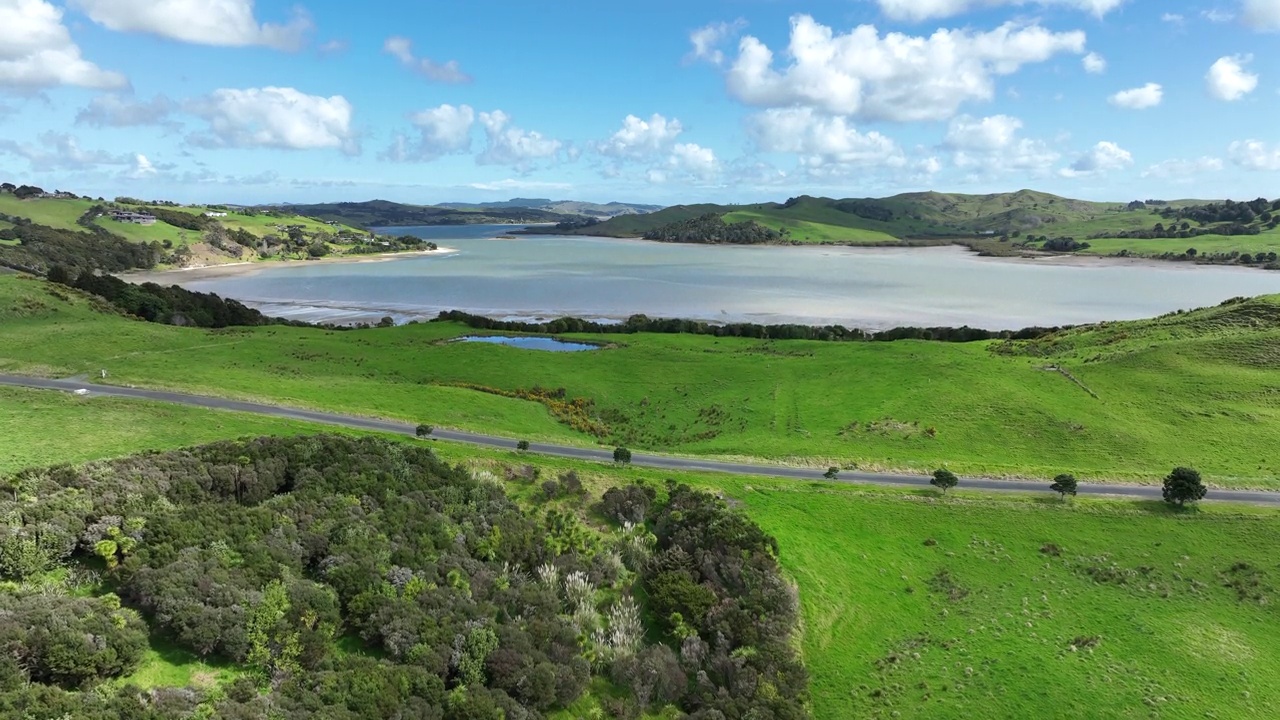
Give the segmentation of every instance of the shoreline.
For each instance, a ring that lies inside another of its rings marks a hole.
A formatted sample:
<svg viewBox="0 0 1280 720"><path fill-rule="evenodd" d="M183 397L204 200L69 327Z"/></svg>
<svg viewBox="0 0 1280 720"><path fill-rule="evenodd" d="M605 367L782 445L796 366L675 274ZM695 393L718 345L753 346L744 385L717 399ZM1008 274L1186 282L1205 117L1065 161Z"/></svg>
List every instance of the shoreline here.
<svg viewBox="0 0 1280 720"><path fill-rule="evenodd" d="M308 260L265 260L158 270L137 270L116 274L122 279L132 283L154 282L161 285L164 278L181 278L185 280L196 280L227 276L250 275L263 270L277 268L307 267L324 264L344 264L377 263L428 256L447 256L461 252L455 248L438 246L436 250L382 253L363 255L341 255Z"/></svg>
<svg viewBox="0 0 1280 720"><path fill-rule="evenodd" d="M1124 256L1054 253L1028 251L1024 254L1008 255L985 254L980 250L960 242L951 242L932 244L865 244L826 242L816 243L772 243L750 244L678 242L651 240L640 237L620 237L600 235L571 235L561 236L541 235L545 237L560 237L629 242L662 245L680 245L713 248L789 249L807 251L849 251L856 253L903 251L917 252L962 251L965 256L982 261L1034 264L1052 264L1083 268L1137 266L1178 271L1194 271L1206 268L1244 272L1259 271L1271 273L1265 267L1169 260L1146 256Z"/></svg>

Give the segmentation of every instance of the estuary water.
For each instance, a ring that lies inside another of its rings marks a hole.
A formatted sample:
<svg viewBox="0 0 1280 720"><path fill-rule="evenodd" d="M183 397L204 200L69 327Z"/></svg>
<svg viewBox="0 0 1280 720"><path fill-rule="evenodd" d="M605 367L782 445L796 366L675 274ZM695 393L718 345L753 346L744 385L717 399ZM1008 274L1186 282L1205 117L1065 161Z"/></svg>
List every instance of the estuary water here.
<svg viewBox="0 0 1280 720"><path fill-rule="evenodd" d="M358 322L390 316L399 321L434 317L439 311L455 309L501 319L548 319L565 316L617 321L635 313L723 322L835 324L872 330L904 325L1011 329L1150 317L1176 310L1214 305L1232 297L1280 293L1280 272L1172 263L1071 258L1029 260L983 258L959 247L922 248L766 247L686 245L584 237L535 236L501 239L511 226L388 228L387 233L417 235L457 251L446 254L417 255L375 262L298 263L164 274L148 278L240 300L273 315L311 321Z"/></svg>

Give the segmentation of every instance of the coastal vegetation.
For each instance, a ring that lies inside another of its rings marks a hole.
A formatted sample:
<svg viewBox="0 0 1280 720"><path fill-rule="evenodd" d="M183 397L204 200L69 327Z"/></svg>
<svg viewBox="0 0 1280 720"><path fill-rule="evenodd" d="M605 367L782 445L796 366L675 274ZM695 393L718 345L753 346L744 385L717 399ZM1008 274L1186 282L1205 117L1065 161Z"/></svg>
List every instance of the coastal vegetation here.
<svg viewBox="0 0 1280 720"><path fill-rule="evenodd" d="M680 236L684 242L719 242L724 233L709 218L717 217L728 226L751 221L780 234L765 241L774 243L909 246L958 243L988 255L1010 255L1051 252L1134 257L1267 267L1276 264L1274 253L1280 250L1280 201L1211 202L1191 200L1114 203L1086 202L1028 190L988 195L910 193L886 198L835 199L800 196L783 202L748 205L678 205L647 215L620 217L583 226L568 224L555 228L555 232L616 237ZM705 232L689 231L700 226ZM750 242L760 242L753 233Z"/></svg>
<svg viewBox="0 0 1280 720"><path fill-rule="evenodd" d="M587 530L655 519L669 479L725 498L776 540L778 562L798 588L803 631L798 640L808 673L811 716L820 720L854 717L944 718L1067 715L1125 718L1158 710L1180 716L1266 717L1280 710L1274 609L1275 577L1266 539L1280 532L1280 517L1268 510L1209 505L1181 513L1157 504L1079 498L1067 503L954 490L945 501L926 492L627 468L457 445L432 446L439 459L474 476L497 478L522 512L571 514ZM31 399L60 414L25 413L33 433L17 444L30 466L49 463L68 451L81 461L265 433L295 436L306 428L286 421L104 398L84 399L35 391L0 391L0 412ZM137 669L89 694L32 686L20 695L57 701L76 717L110 717L141 700L156 713L166 704L212 698L281 698L293 689L267 696L243 670L188 652L153 634ZM109 445L95 444L96 432L84 434L89 446L50 446L39 441L40 427L108 427L126 411L143 433L117 433ZM547 714L556 720L600 715L631 691L596 679L570 709ZM375 672L360 638L340 637L330 656L358 672ZM571 477L574 492L547 501L541 481ZM26 586L53 588L85 576L53 571ZM359 700L380 709L378 697L396 698L398 691L378 682ZM111 588L79 584L73 594L97 595ZM356 686L334 683L330 700ZM14 468L0 456L0 476L11 476ZM1216 681L1185 683L1187 673Z"/></svg>
<svg viewBox="0 0 1280 720"><path fill-rule="evenodd" d="M719 215L710 213L690 220L676 222L655 228L645 233L644 239L668 242L692 242L716 244L757 244L776 243L783 239L784 233L771 229L752 220L748 220L729 224Z"/></svg>
<svg viewBox="0 0 1280 720"><path fill-rule="evenodd" d="M944 466L959 474L1052 478L1067 469L1083 480L1106 478L1156 483L1176 463L1197 468L1211 486L1274 487L1279 469L1271 452L1276 424L1274 350L1280 339L1280 298L1259 298L1138 322L1106 323L1019 338L953 343L912 340L870 343L653 333L571 335L600 349L585 352L547 353L484 343L449 342L476 331L455 321L351 331L274 325L207 330L139 322L63 285L12 275L0 277L0 370L63 377L110 370L106 381L386 417L541 441L713 456L765 458L820 467L908 469L927 472Z"/></svg>
<svg viewBox="0 0 1280 720"><path fill-rule="evenodd" d="M671 482L660 497L650 488L615 489L600 518L566 502L512 502L495 476L445 464L425 447L367 439L321 436L235 441L78 467L64 465L6 476L0 514L15 519L0 531L1 639L5 643L0 708L7 715L109 717L131 703L147 709L148 717L315 717L385 718L390 716L539 718L585 701L599 703L615 718L672 710L692 718L808 718L807 677L795 648L800 605L777 565L778 542L710 494ZM232 671L229 683L156 694L129 682L143 661L150 637ZM569 501L587 498L572 470L558 481Z"/></svg>
<svg viewBox="0 0 1280 720"><path fill-rule="evenodd" d="M306 217L286 209L188 205L123 197L111 200L83 198L67 193L52 195L34 187L21 197L13 191L0 191L0 265L44 274L55 264L83 270L114 272L169 266L181 267L267 260L304 260L336 255L359 255L434 249L433 244L412 236L380 237L345 224ZM114 213L130 213L155 219L147 224L113 220Z"/></svg>

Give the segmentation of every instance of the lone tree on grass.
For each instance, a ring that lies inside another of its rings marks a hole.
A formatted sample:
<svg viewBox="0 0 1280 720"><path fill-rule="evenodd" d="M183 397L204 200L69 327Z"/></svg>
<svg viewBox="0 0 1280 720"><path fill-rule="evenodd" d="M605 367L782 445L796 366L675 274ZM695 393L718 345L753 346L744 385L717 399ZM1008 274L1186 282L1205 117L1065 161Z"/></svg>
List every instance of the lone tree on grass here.
<svg viewBox="0 0 1280 720"><path fill-rule="evenodd" d="M1163 496L1166 503L1180 507L1184 507L1187 502L1195 502L1204 498L1208 491L1202 480L1201 475L1194 469L1180 467L1175 469L1164 479L1163 490Z"/></svg>
<svg viewBox="0 0 1280 720"><path fill-rule="evenodd" d="M829 480L837 480L840 471L839 467L831 467L825 472L823 477Z"/></svg>
<svg viewBox="0 0 1280 720"><path fill-rule="evenodd" d="M956 487L959 483L959 479L955 474L948 470L944 469L938 469L933 474L930 484L942 490L944 496L949 489Z"/></svg>
<svg viewBox="0 0 1280 720"><path fill-rule="evenodd" d="M420 438L428 437L432 435L434 429L431 425L423 424L419 424L416 429L416 436Z"/></svg>
<svg viewBox="0 0 1280 720"><path fill-rule="evenodd" d="M1060 474L1055 479L1051 486L1051 490L1060 494L1064 501L1067 495L1076 496L1078 489L1078 481L1072 474Z"/></svg>
<svg viewBox="0 0 1280 720"><path fill-rule="evenodd" d="M613 455L614 462L620 465L629 465L632 460L632 455L631 451L623 447L619 447L614 450Z"/></svg>
<svg viewBox="0 0 1280 720"><path fill-rule="evenodd" d="M530 449L530 445L529 441L525 440L521 440L517 442L516 449L520 452L526 452Z"/></svg>

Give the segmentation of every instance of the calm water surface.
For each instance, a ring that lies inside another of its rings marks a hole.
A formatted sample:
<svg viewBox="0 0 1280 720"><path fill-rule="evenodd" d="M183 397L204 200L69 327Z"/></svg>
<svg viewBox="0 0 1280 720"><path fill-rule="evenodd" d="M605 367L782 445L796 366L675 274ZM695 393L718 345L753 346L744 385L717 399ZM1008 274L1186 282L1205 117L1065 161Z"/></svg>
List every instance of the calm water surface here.
<svg viewBox="0 0 1280 720"><path fill-rule="evenodd" d="M453 342L493 344L515 347L523 349L556 352L576 352L595 351L602 348L598 345L569 342L550 337L534 337L526 336L518 337L496 336L464 336Z"/></svg>
<svg viewBox="0 0 1280 720"><path fill-rule="evenodd" d="M174 274L163 280L245 301L272 315L315 321L361 321L389 315L399 320L432 317L441 310L456 309L497 318L544 319L568 315L594 319L622 319L634 313L727 322L837 324L874 330L901 325L961 325L997 329L1141 318L1215 304L1235 296L1280 293L1280 272L1169 263L1112 262L1070 258L1033 261L981 258L961 248L721 247L579 237L524 236L515 240L496 239L511 226L393 228L386 232L418 235L459 252L366 263L322 263L260 268L243 275L207 276Z"/></svg>

